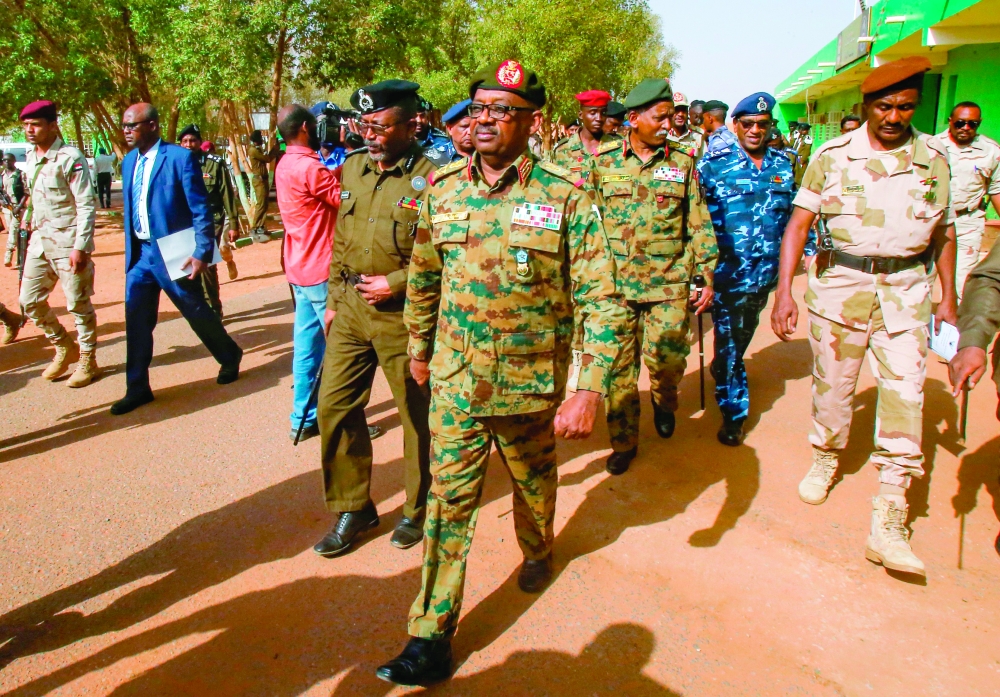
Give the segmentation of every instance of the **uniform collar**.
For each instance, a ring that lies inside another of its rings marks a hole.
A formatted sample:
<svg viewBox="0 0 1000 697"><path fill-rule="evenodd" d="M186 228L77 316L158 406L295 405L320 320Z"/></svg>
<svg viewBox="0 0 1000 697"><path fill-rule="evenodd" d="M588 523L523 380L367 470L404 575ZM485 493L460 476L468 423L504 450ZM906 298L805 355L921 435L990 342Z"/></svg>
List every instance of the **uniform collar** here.
<svg viewBox="0 0 1000 697"><path fill-rule="evenodd" d="M622 153L623 159L626 159L631 152L641 163L641 158L637 155L631 145L631 134L627 134L622 140ZM652 164L661 156L665 158L668 145L666 140L663 145L655 151L652 157L646 162L641 164L644 167Z"/></svg>
<svg viewBox="0 0 1000 697"><path fill-rule="evenodd" d="M981 140L981 134L977 134L971 143L966 146L961 146L951 138L950 130L946 129L941 133L936 136L947 148L956 150L960 152L965 152L971 150L975 150L986 151L982 145Z"/></svg>
<svg viewBox="0 0 1000 697"><path fill-rule="evenodd" d="M58 135L56 138L47 150L39 156L36 149L31 149L37 159L50 158L50 154L54 156L59 149L63 147L64 141Z"/></svg>
<svg viewBox="0 0 1000 697"><path fill-rule="evenodd" d="M512 182L516 179L517 183L524 189L534 165L534 158L527 148L503 173L491 190L497 190L503 187L508 182ZM479 153L477 151L469 161L466 171L467 177L471 183L481 179L485 184L485 180L482 176L482 170Z"/></svg>

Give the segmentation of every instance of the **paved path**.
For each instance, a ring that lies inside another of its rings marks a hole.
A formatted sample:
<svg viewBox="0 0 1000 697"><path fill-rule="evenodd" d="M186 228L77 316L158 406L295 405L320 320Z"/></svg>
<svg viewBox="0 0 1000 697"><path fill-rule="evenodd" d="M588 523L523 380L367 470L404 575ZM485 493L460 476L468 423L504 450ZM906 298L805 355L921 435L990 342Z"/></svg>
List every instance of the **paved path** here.
<svg viewBox="0 0 1000 697"><path fill-rule="evenodd" d="M876 473L864 464L871 447L875 389L870 373L863 373L843 479L822 507L799 503L795 487L808 465L810 351L803 335L784 346L763 326L748 354L754 401L747 444L734 450L717 444L718 411L697 412L697 360L685 376L677 433L669 442L656 438L645 393L640 457L626 476L611 478L604 471L606 430L584 443L561 443L555 582L541 597L526 597L515 588L519 555L512 528L509 482L494 455L470 563L465 615L454 645L460 663L454 681L430 691L441 695L980 695L1000 693L1000 559L993 550L1000 514L998 467L1000 437L989 383L973 393L968 446L960 448L943 365L931 362L924 437L930 476L913 487L914 547L930 569L926 586L894 578L862 557ZM242 279L222 286L229 330L246 351L242 379L230 386L215 385L217 365L165 300L152 373L156 402L124 417L112 418L106 408L124 393L121 237L109 227L98 239L99 360L109 374L87 389L75 390L39 378L52 353L33 327L0 353L0 690L10 695L403 695L373 677L374 668L404 645L406 612L419 586L420 547L403 552L388 546L389 533L402 512L401 429L387 386L379 376L368 413L388 434L375 442L374 498L384 522L344 559L322 560L308 549L332 523L321 502L317 439L293 448L287 438L290 399L291 307L273 243L237 251ZM0 299L14 300L13 273L0 268ZM954 506L965 509L963 569L958 568L961 523Z"/></svg>

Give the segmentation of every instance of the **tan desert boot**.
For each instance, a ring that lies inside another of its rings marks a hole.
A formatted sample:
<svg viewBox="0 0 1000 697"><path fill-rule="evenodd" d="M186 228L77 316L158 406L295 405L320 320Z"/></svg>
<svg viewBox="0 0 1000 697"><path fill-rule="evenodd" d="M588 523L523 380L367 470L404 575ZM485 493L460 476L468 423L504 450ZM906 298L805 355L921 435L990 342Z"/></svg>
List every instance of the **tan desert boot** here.
<svg viewBox="0 0 1000 697"><path fill-rule="evenodd" d="M238 276L238 270L233 257L232 247L220 247L220 254L222 258L226 263L229 279L230 280L235 280Z"/></svg>
<svg viewBox="0 0 1000 697"><path fill-rule="evenodd" d="M64 334L62 338L52 343L56 349L56 354L51 364L42 372L42 377L48 380L54 380L64 374L68 369L70 365L76 361L79 355L78 347L76 343L68 334Z"/></svg>
<svg viewBox="0 0 1000 697"><path fill-rule="evenodd" d="M12 343L16 338L23 323L23 317L4 308L0 312L0 322L3 326L3 334L0 338L0 345L4 345Z"/></svg>
<svg viewBox="0 0 1000 697"><path fill-rule="evenodd" d="M86 386L99 376L100 370L96 361L96 352L93 350L82 350L80 354L80 359L74 372L66 384L72 388L77 388Z"/></svg>
<svg viewBox="0 0 1000 697"><path fill-rule="evenodd" d="M889 569L922 576L926 576L924 564L913 552L909 544L909 535L905 525L908 506L899 507L893 502L881 496L875 496L873 500L873 511L871 521L871 530L867 543L866 558Z"/></svg>
<svg viewBox="0 0 1000 697"><path fill-rule="evenodd" d="M822 504L826 499L839 463L839 451L826 451L813 447L813 463L805 478L800 482L798 490L800 499L804 502L814 505Z"/></svg>

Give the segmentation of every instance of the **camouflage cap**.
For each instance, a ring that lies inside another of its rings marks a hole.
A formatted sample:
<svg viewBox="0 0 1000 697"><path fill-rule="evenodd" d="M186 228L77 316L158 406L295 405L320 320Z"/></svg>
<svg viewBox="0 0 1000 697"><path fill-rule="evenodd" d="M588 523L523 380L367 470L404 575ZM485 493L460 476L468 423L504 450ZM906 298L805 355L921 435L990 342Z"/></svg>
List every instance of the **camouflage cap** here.
<svg viewBox="0 0 1000 697"><path fill-rule="evenodd" d="M643 80L630 91L624 101L624 107L629 110L639 108L656 102L673 100L673 92L668 80L661 78L648 78Z"/></svg>
<svg viewBox="0 0 1000 697"><path fill-rule="evenodd" d="M545 88L536 73L525 68L517 61L512 59L507 59L496 65L481 69L472 78L469 88L469 97L474 100L476 91L480 89L506 91L520 96L539 107L544 106L546 99Z"/></svg>

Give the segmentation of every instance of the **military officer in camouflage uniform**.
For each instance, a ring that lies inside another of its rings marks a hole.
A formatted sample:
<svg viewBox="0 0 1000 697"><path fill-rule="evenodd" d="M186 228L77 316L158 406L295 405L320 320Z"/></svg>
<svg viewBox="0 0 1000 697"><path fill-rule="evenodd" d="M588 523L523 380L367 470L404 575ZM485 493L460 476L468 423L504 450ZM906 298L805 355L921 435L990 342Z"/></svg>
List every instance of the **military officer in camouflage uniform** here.
<svg viewBox="0 0 1000 697"><path fill-rule="evenodd" d="M17 255L17 263L20 267L21 262L18 244L18 238L20 234L21 221L26 193L23 172L16 167L16 160L13 154L8 153L3 159L3 168L0 172L0 187L3 193L2 199L4 220L8 231L8 237L4 257L4 265L8 267L12 266Z"/></svg>
<svg viewBox="0 0 1000 697"><path fill-rule="evenodd" d="M87 386L99 373L96 357L97 319L91 299L94 293L94 265L92 259L96 196L86 159L81 151L64 143L58 135L57 109L51 101L29 103L20 114L28 141L36 145L25 154L30 199L24 220L32 232L25 260L20 293L20 303L28 317L41 329L56 349L56 356L42 374L45 379L54 380L64 374L79 354L79 363L66 384L71 387ZM61 284L69 313L74 317L79 345L66 331L47 302L56 282Z"/></svg>
<svg viewBox="0 0 1000 697"><path fill-rule="evenodd" d="M607 135L623 135L626 112L624 105L616 101L610 101L605 109L605 119L603 127L603 132Z"/></svg>
<svg viewBox="0 0 1000 697"><path fill-rule="evenodd" d="M347 552L357 535L380 524L371 496L372 446L364 410L369 401L376 370L380 365L391 390L403 428L406 502L390 543L404 550L421 540L429 473L427 411L430 394L411 377L407 349L409 336L403 315L408 269L420 212L424 207L432 164L423 154L423 147L414 140L418 84L401 80L386 80L354 91L350 103L361 115L354 124L367 146L349 154L341 170L341 201L334 238L326 313L331 318L317 407L327 508L340 516L332 530L314 548L315 553L329 557Z"/></svg>
<svg viewBox="0 0 1000 697"><path fill-rule="evenodd" d="M670 131L669 138L687 147L692 148L695 152L696 159L701 157L704 151L704 133L689 127L689 113L690 105L685 94L675 91L673 98L675 110Z"/></svg>
<svg viewBox="0 0 1000 697"><path fill-rule="evenodd" d="M232 244L239 235L239 226L236 208L236 199L228 169L223 158L203 151L200 130L194 123L180 132L179 144L197 155L201 163L202 174L208 195L209 204L212 211L216 239L222 259L226 262L229 277L232 281L238 277L238 271L233 257ZM211 265L201 276L207 299L211 306L221 318L223 314L220 293L217 266ZM225 230L227 219L229 231Z"/></svg>
<svg viewBox="0 0 1000 697"><path fill-rule="evenodd" d="M408 283L406 317L410 332L411 372L418 381L431 384L432 481L428 501L421 591L409 612L410 641L400 656L378 669L378 678L401 684L419 684L449 677L451 669L450 642L461 608L467 557L472 540L491 444L495 443L513 481L515 530L524 558L517 584L526 592L538 592L550 581L557 479L554 437L584 438L590 433L618 344L624 316L612 282L613 260L589 195L574 184L575 178L567 169L535 159L528 149L528 136L541 127L545 92L536 75L511 59L476 74L469 88L476 154L469 162L457 162L436 172L428 200L421 214ZM566 382L576 305L584 325L584 356L576 394L561 405Z"/></svg>
<svg viewBox="0 0 1000 697"><path fill-rule="evenodd" d="M615 134L606 134L603 129L607 106L611 100L611 94L600 90L590 90L574 95L580 106L578 116L581 127L577 132L556 145L551 154L550 161L569 170L580 179L588 180L594 157L601 145L610 142L620 141L620 137Z"/></svg>
<svg viewBox="0 0 1000 697"><path fill-rule="evenodd" d="M606 408L613 453L606 466L613 475L626 471L638 448L640 407L638 383L640 354L650 373L650 391L657 434L666 439L673 434L678 403L677 388L685 370L688 353L689 301L694 301L698 314L710 308L713 294L712 283L717 253L716 238L697 180L694 149L668 138L673 108L673 94L666 79L650 78L639 83L624 100L631 128L624 141L605 143L598 149L591 178L616 263L618 289L627 303L628 330L620 364L616 366ZM698 275L707 283L701 294L689 294L689 286Z"/></svg>
<svg viewBox="0 0 1000 697"><path fill-rule="evenodd" d="M942 299L936 310L937 320L956 322L955 267L955 233L950 205L949 170L945 148L935 137L916 132L910 125L920 97L924 73L932 66L927 58L915 57L884 64L871 73L861 85L867 119L866 126L823 144L810 164L794 202L795 208L783 241L779 280L771 322L779 338L788 341L797 326L798 312L790 287L812 224L818 215L820 252L808 273L809 341L813 351L813 464L798 490L802 501L820 505L826 498L837 469L839 452L846 446L853 410L852 402L861 365L869 349L878 380L875 445L870 461L879 471L880 490L874 500L866 557L892 570L924 575L924 565L908 545L906 492L912 478L923 476L922 423L931 302L928 266L936 260L942 284Z"/></svg>

